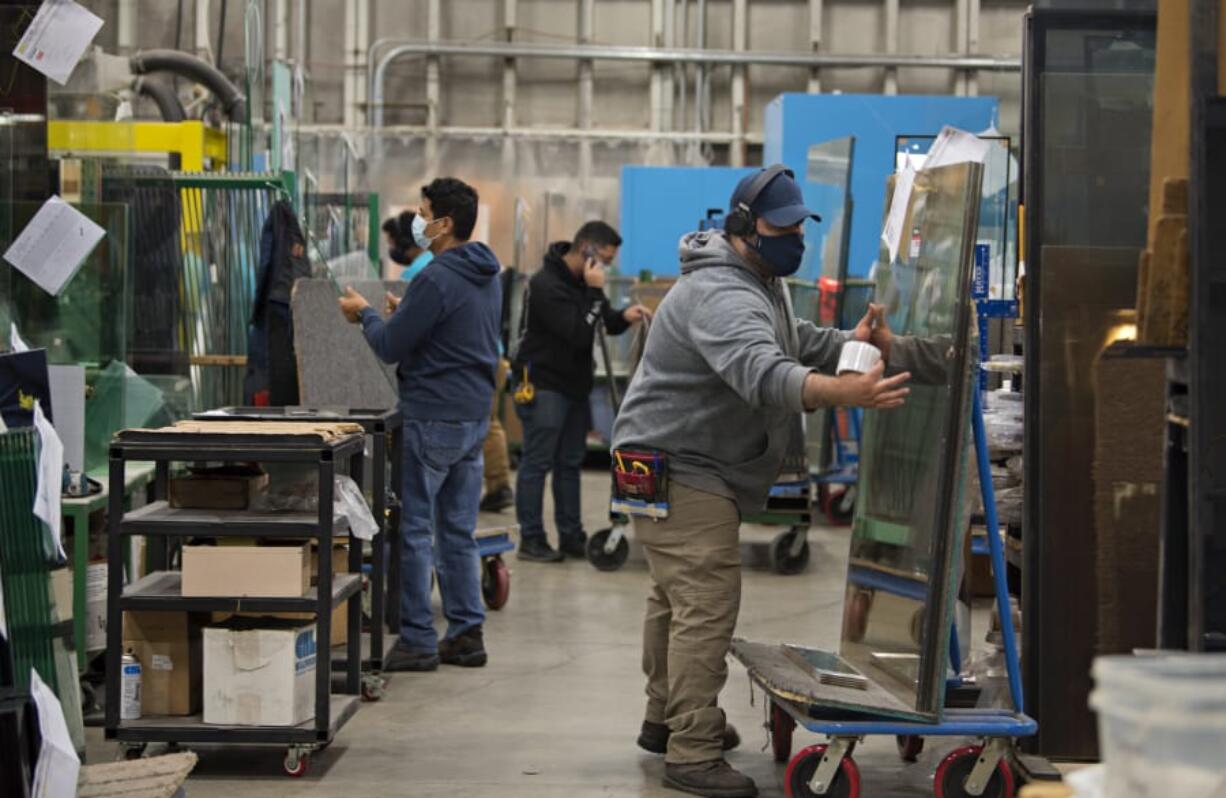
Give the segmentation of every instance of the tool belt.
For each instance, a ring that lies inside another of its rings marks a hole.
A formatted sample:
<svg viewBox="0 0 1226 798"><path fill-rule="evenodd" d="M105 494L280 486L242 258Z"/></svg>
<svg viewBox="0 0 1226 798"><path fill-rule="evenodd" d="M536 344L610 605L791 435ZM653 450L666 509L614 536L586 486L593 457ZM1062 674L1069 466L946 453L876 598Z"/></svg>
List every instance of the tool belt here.
<svg viewBox="0 0 1226 798"><path fill-rule="evenodd" d="M668 475L667 458L662 452L647 450L615 449L613 453L612 472L612 493L611 512L660 520L668 517Z"/></svg>

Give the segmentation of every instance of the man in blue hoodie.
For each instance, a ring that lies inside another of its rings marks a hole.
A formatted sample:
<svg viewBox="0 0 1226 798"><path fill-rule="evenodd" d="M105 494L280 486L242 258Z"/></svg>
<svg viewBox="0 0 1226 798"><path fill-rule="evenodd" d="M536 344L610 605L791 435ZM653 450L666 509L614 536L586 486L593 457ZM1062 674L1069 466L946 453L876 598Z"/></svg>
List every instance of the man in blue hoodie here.
<svg viewBox="0 0 1226 798"><path fill-rule="evenodd" d="M387 297L393 314L386 320L350 287L340 301L341 310L351 322L360 322L369 345L384 362L397 364L401 407L404 416L401 631L395 648L385 660L385 670L433 671L441 663L480 668L487 661L482 632L484 618L475 530L483 480L482 451L495 385L502 306L498 259L484 243L469 241L477 218L478 198L474 189L455 178L438 178L422 189L422 202L413 224L413 236L434 254L434 260L414 278L402 302ZM436 572L448 628L441 642L435 631L431 607L431 574Z"/></svg>

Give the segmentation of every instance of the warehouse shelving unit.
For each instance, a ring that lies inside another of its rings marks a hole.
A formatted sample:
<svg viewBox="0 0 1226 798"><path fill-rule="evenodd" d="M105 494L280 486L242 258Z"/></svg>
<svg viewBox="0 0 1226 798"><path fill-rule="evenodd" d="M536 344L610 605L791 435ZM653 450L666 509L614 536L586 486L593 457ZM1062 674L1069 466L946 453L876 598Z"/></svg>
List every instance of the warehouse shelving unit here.
<svg viewBox="0 0 1226 798"><path fill-rule="evenodd" d="M105 737L119 741L130 755L138 756L147 743L286 745L285 770L291 777L304 774L310 753L330 743L359 707L361 687L360 589L361 549L344 516L335 513L333 481L339 464L348 461L350 476L361 485L365 463L365 435L351 434L328 441L318 435L132 430L119 433L110 449L110 495L109 499ZM292 727L205 725L203 715L146 717L135 720L120 720L123 611L200 612L309 612L315 615L317 649L331 639L332 610L346 603L348 610L347 664L344 693L332 694L332 658L316 656L315 719ZM333 575L331 556L318 557L318 584L332 589L312 588L298 598L246 597L182 597L180 572L170 570L169 541L195 536L210 537L240 536L267 539L313 539L322 553L330 550L335 534L349 530L349 573ZM317 512L175 509L167 501L171 463L192 461L232 463L269 462L315 464L318 476ZM125 466L130 460L155 462L154 503L125 514L122 495ZM124 544L134 534L149 538L149 561L159 569L123 588Z"/></svg>
<svg viewBox="0 0 1226 798"><path fill-rule="evenodd" d="M369 666L373 673L382 672L384 652L384 628L394 634L399 633L400 597L400 536L398 532L401 512L398 496L402 478L403 416L397 407L385 410L330 407L227 407L194 415L196 421L241 421L260 422L275 421L340 421L360 424L371 439L371 509L380 529L372 543L371 568L371 640ZM364 685L364 692L374 698L369 688Z"/></svg>

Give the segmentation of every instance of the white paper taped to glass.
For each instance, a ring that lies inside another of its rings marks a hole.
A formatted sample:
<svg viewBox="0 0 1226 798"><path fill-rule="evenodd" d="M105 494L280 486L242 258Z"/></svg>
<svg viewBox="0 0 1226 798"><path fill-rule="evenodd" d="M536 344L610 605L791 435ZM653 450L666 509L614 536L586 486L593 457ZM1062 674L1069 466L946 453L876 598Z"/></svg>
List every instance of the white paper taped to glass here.
<svg viewBox="0 0 1226 798"><path fill-rule="evenodd" d="M879 349L871 344L861 341L851 340L845 342L841 350L836 372L839 375L850 372L857 373L865 373L872 369L881 359L881 353Z"/></svg>

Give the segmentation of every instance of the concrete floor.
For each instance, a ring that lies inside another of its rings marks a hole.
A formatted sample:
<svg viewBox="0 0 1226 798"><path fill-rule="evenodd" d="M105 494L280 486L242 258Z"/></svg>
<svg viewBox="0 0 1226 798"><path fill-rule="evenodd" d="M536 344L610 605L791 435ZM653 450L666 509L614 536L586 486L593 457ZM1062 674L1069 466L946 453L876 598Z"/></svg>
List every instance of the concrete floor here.
<svg viewBox="0 0 1226 798"><path fill-rule="evenodd" d="M299 796L495 796L499 798L680 795L659 785L664 763L633 745L643 711L643 680L639 668L641 621L647 587L646 565L635 555L619 573L599 573L584 561L547 565L509 561L513 570L511 598L505 610L490 614L484 631L491 662L483 669L444 668L432 674L393 674L385 699L364 705L328 750L315 754L305 779L289 779L280 771L284 750L267 748L199 748L200 761L187 787L188 798ZM763 569L746 569L738 635L759 641L786 641L835 650L840 628L847 547L845 531L818 527L811 530L812 559L807 573L784 578ZM748 679L740 664L732 661L729 682L720 701L745 741L728 759L756 780L763 796L783 796L783 766L776 766L767 751L761 695L751 701ZM932 795L931 775L941 756L955 744L932 741L918 764L904 765L898 760L893 739L870 738L856 750L866 796L893 798ZM584 515L588 531L606 527L607 477L598 471L584 474ZM89 729L89 762L109 761L117 754L98 729ZM768 541L777 530L745 528L744 539ZM482 517L483 526L512 523L514 513ZM816 736L797 729L795 749L821 741Z"/></svg>

